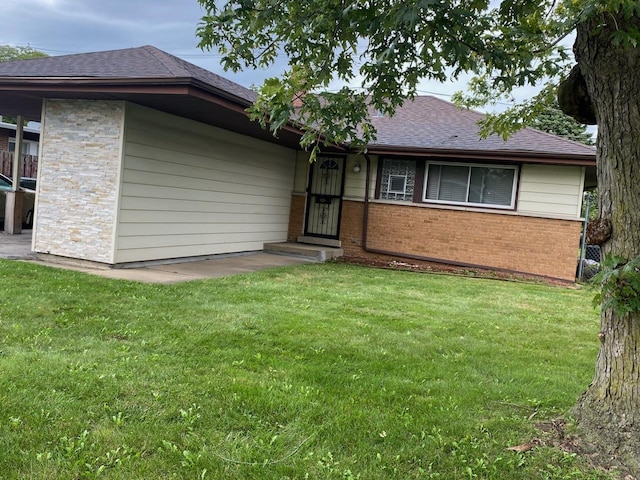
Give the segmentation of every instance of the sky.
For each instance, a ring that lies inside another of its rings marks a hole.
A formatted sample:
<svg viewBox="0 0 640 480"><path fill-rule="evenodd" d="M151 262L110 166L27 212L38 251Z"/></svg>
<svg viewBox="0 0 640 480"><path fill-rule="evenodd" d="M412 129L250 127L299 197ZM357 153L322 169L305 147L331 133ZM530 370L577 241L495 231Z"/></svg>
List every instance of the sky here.
<svg viewBox="0 0 640 480"><path fill-rule="evenodd" d="M151 45L247 86L256 79L255 84L264 77L264 72L248 72L234 78L232 73L224 73L219 63L221 58L214 52L205 52L197 47L196 27L204 13L197 0L2 0L3 12L0 22L0 45L29 46L52 56L110 50Z"/></svg>
<svg viewBox="0 0 640 480"><path fill-rule="evenodd" d="M4 9L0 18L0 45L28 46L52 56L128 48L151 45L231 80L248 88L261 85L264 79L281 74L286 66L285 58L269 70L248 70L237 73L223 70L220 64L221 56L215 51L204 51L198 48L197 26L205 13L197 0L1 0ZM434 95L448 101L453 93L465 89L468 77L455 83L444 84L433 81L422 81L418 88L418 95ZM515 98L520 101L528 99L538 91L534 88L529 87L513 92ZM511 105L500 101L497 105L485 107L482 111L496 112L505 110ZM335 84L330 87L336 89L343 85Z"/></svg>
<svg viewBox="0 0 640 480"><path fill-rule="evenodd" d="M213 51L202 51L197 45L196 29L204 13L197 0L2 0L3 12L0 18L0 45L28 46L52 56L136 47L151 45L227 78L246 87L260 85L265 78L281 73L284 63L268 71L225 72L220 65L220 55ZM445 85L433 82L424 82L418 94L436 94L446 100L456 91L464 88L464 82Z"/></svg>

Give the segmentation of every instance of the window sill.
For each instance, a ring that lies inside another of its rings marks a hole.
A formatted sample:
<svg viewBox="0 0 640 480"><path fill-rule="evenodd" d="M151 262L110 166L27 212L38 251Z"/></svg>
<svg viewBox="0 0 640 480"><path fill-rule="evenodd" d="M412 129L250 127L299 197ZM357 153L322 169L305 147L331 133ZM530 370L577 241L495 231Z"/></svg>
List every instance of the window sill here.
<svg viewBox="0 0 640 480"><path fill-rule="evenodd" d="M426 203L416 203L405 201L371 199L369 203L419 208L426 208L444 210L462 211L480 213L506 215L545 218L573 221L583 221L583 218L565 215L555 215L550 213L534 212L529 212L523 211L486 208L451 205ZM345 200L358 201L363 202L363 199L345 198Z"/></svg>

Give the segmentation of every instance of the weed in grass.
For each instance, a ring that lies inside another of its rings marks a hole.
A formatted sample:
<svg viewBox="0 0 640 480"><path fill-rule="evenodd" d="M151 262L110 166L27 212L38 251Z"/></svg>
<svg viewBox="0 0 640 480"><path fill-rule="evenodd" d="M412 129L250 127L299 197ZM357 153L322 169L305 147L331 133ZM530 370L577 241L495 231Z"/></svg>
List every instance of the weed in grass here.
<svg viewBox="0 0 640 480"><path fill-rule="evenodd" d="M195 426L201 417L199 411L201 408L200 406L194 403L187 409L180 409L180 414L185 424L188 431L192 432Z"/></svg>

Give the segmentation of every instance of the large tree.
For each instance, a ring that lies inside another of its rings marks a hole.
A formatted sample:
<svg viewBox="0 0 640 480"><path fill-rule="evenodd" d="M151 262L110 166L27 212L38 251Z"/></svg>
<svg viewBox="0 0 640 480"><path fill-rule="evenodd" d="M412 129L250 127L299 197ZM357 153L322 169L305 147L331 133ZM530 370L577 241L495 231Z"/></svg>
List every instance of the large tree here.
<svg viewBox="0 0 640 480"><path fill-rule="evenodd" d="M562 111L556 103L553 104L548 105L531 121L530 126L542 131L552 134L564 137L568 139L589 145L594 145L593 136L587 130L587 126L579 122Z"/></svg>
<svg viewBox="0 0 640 480"><path fill-rule="evenodd" d="M291 118L309 127L302 141L304 147L320 148L322 142L350 142L355 147L364 145L376 136L367 119L372 109L391 114L407 98L413 96L422 79L449 80L471 72L473 76L467 93L457 99L474 106L509 97L515 88L537 85L541 93L501 115L488 115L483 131L507 134L533 119L550 100L560 78L566 77L573 60L564 42L575 32L573 51L576 65L563 88L561 108L584 123L598 123L597 162L601 219L596 224L604 252L615 256L605 271L599 352L594 379L573 410L580 427L602 448L623 458L636 472L640 471L640 277L636 260L640 255L640 25L640 2L633 0L331 0L276 1L270 0L200 0L206 12L198 29L201 48L219 48L224 66L233 70L288 64L282 76L266 80L251 115L276 132Z"/></svg>

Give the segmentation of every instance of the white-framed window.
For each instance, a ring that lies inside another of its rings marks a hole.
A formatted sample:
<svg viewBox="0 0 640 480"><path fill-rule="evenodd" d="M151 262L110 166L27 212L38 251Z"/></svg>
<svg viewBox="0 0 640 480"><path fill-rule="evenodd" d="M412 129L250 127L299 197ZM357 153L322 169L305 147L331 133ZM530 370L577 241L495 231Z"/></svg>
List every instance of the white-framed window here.
<svg viewBox="0 0 640 480"><path fill-rule="evenodd" d="M23 140L22 147L23 147L22 152L23 155L38 155L38 143L34 141L28 140ZM15 138L9 138L8 147L10 152L15 152L16 141Z"/></svg>
<svg viewBox="0 0 640 480"><path fill-rule="evenodd" d="M510 209L514 209L517 183L518 168L514 166L451 163L443 162L427 162L425 166L425 177L423 197L424 202L461 205Z"/></svg>
<svg viewBox="0 0 640 480"><path fill-rule="evenodd" d="M389 175L388 184L388 188L387 193L394 194L405 195L406 193L407 179L407 175Z"/></svg>

